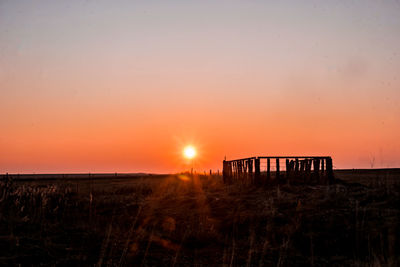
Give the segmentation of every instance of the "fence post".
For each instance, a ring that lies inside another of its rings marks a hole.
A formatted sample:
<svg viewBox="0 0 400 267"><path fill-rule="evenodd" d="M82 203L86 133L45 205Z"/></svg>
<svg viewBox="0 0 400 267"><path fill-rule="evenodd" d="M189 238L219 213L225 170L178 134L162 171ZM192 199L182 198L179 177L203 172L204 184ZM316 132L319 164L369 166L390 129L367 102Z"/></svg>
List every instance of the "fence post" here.
<svg viewBox="0 0 400 267"><path fill-rule="evenodd" d="M236 173L237 175L236 168L236 163L234 160L232 163L231 161L232 167L232 179L235 180L236 178Z"/></svg>
<svg viewBox="0 0 400 267"><path fill-rule="evenodd" d="M279 162L279 158L276 158L276 179L279 179L280 177L280 169Z"/></svg>
<svg viewBox="0 0 400 267"><path fill-rule="evenodd" d="M305 165L305 175L304 180L305 182L309 182L310 181L311 167L311 160L309 159L305 159L304 163Z"/></svg>
<svg viewBox="0 0 400 267"><path fill-rule="evenodd" d="M238 171L239 174L238 177L240 180L241 181L242 181L242 177L243 177L242 173L243 167L242 160L239 160L238 163L239 168L238 169L239 173Z"/></svg>
<svg viewBox="0 0 400 267"><path fill-rule="evenodd" d="M227 163L224 159L223 164L223 171L222 169L223 177L223 182L226 183L227 183L228 169Z"/></svg>
<svg viewBox="0 0 400 267"><path fill-rule="evenodd" d="M254 160L255 170L255 174L254 183L258 185L259 183L260 185L260 160L259 158L255 158Z"/></svg>
<svg viewBox="0 0 400 267"><path fill-rule="evenodd" d="M332 159L331 157L327 157L326 160L326 167L328 182L330 184L334 182L333 167Z"/></svg>
<svg viewBox="0 0 400 267"><path fill-rule="evenodd" d="M324 167L325 159L321 159L321 175L323 178L324 174Z"/></svg>
<svg viewBox="0 0 400 267"><path fill-rule="evenodd" d="M253 159L248 159L248 181L249 179L252 183L253 181ZM255 167L256 169L256 166Z"/></svg>
<svg viewBox="0 0 400 267"><path fill-rule="evenodd" d="M286 159L285 164L286 162L286 179L289 179L291 170L290 162L289 159Z"/></svg>
<svg viewBox="0 0 400 267"><path fill-rule="evenodd" d="M316 158L316 160L315 158L313 162L314 164L314 175L316 176L318 183L320 180L319 174L320 160Z"/></svg>
<svg viewBox="0 0 400 267"><path fill-rule="evenodd" d="M305 171L305 160L304 159L300 161L300 171L303 175Z"/></svg>
<svg viewBox="0 0 400 267"><path fill-rule="evenodd" d="M290 160L289 166L290 168L290 175L293 180L293 175L294 177L298 174L295 173L295 162L294 160Z"/></svg>
<svg viewBox="0 0 400 267"><path fill-rule="evenodd" d="M271 174L270 171L270 158L267 158L267 180L270 180L271 179L271 175L269 174Z"/></svg>

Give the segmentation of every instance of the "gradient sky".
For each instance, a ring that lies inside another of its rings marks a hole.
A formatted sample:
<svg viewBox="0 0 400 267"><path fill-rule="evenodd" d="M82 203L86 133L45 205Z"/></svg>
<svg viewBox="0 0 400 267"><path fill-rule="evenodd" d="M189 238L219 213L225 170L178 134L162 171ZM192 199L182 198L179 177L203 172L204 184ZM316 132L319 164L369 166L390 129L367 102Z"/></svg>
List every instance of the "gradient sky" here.
<svg viewBox="0 0 400 267"><path fill-rule="evenodd" d="M38 173L47 172L171 172L184 170L188 165L182 158L182 149L187 143L198 147L198 157L195 162L195 169L221 169L222 159L259 155L332 155L335 168L391 167L400 167L400 1L122 1L0 1L0 172Z"/></svg>

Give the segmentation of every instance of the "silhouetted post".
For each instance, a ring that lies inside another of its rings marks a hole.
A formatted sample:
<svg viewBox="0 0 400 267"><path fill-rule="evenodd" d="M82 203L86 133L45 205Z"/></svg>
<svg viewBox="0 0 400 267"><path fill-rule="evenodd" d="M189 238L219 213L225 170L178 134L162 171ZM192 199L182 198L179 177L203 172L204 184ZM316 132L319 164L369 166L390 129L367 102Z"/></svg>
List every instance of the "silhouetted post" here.
<svg viewBox="0 0 400 267"><path fill-rule="evenodd" d="M290 170L290 175L293 179L293 174L295 174L296 176L294 169L295 171L295 162L294 160L290 160L289 164Z"/></svg>
<svg viewBox="0 0 400 267"><path fill-rule="evenodd" d="M276 158L276 179L279 179L280 175L280 169L279 162L279 158Z"/></svg>
<svg viewBox="0 0 400 267"><path fill-rule="evenodd" d="M226 183L226 179L227 173L226 175L227 169L227 165L225 159L223 162L223 182Z"/></svg>
<svg viewBox="0 0 400 267"><path fill-rule="evenodd" d="M325 159L321 159L321 176L324 176L324 167Z"/></svg>
<svg viewBox="0 0 400 267"><path fill-rule="evenodd" d="M224 159L223 164L223 182L226 183L227 183L228 179L228 165L226 161Z"/></svg>
<svg viewBox="0 0 400 267"><path fill-rule="evenodd" d="M290 163L289 159L286 159L285 163L286 165L286 178L289 179L290 173L291 169L290 171Z"/></svg>
<svg viewBox="0 0 400 267"><path fill-rule="evenodd" d="M305 160L301 160L300 163L300 172L303 174L305 170Z"/></svg>
<svg viewBox="0 0 400 267"><path fill-rule="evenodd" d="M240 173L239 167L240 169L240 162L239 161L235 161L236 170L235 175L236 179L239 180L239 176L240 174L239 171Z"/></svg>
<svg viewBox="0 0 400 267"><path fill-rule="evenodd" d="M247 160L243 160L243 167L244 165L243 172L243 178L247 180L248 180L249 176L248 170L249 168L249 164L250 164Z"/></svg>
<svg viewBox="0 0 400 267"><path fill-rule="evenodd" d="M311 164L310 159L305 159L304 162L305 168L305 172L304 181L309 181L310 179Z"/></svg>
<svg viewBox="0 0 400 267"><path fill-rule="evenodd" d="M234 180L238 179L237 178L238 172L237 165L238 165L236 161L234 161L233 164L234 164L233 175Z"/></svg>
<svg viewBox="0 0 400 267"><path fill-rule="evenodd" d="M236 179L239 180L240 178L240 161L235 161L236 165Z"/></svg>
<svg viewBox="0 0 400 267"><path fill-rule="evenodd" d="M242 161L243 163L243 179L247 180L246 181L246 182L250 179L248 171L249 171L249 164L250 164L248 160L244 160Z"/></svg>
<svg viewBox="0 0 400 267"><path fill-rule="evenodd" d="M230 167L230 171L229 168L227 174L231 175L229 176L232 177L233 173L233 164L231 162L227 162L226 165L226 167ZM223 175L223 169L222 171L222 177Z"/></svg>
<svg viewBox="0 0 400 267"><path fill-rule="evenodd" d="M230 178L231 179L232 179L233 171L233 166L231 162L229 162L228 164L227 162L228 170L228 174ZM219 175L219 171L218 169L218 173Z"/></svg>
<svg viewBox="0 0 400 267"><path fill-rule="evenodd" d="M89 174L90 186L90 196L92 196L93 186L91 173L89 172L88 176Z"/></svg>
<svg viewBox="0 0 400 267"><path fill-rule="evenodd" d="M247 182L249 174L248 175L248 170L249 162L246 160L242 160L242 180L246 181Z"/></svg>
<svg viewBox="0 0 400 267"><path fill-rule="evenodd" d="M243 164L242 160L240 160L238 161L239 165L238 164L239 168L239 179L240 179L243 180L241 179L243 175L242 176L243 170Z"/></svg>
<svg viewBox="0 0 400 267"><path fill-rule="evenodd" d="M252 183L253 181L253 159L248 159L248 178ZM254 165L255 165L255 168L257 168L256 166L256 162ZM255 171L256 173L256 170Z"/></svg>
<svg viewBox="0 0 400 267"><path fill-rule="evenodd" d="M246 179L247 179L249 175L248 172L249 164L248 160L246 163L246 160L243 160L243 167L244 165L243 172L243 178Z"/></svg>
<svg viewBox="0 0 400 267"><path fill-rule="evenodd" d="M240 177L243 181L244 177L244 166L245 162L244 160L240 160Z"/></svg>
<svg viewBox="0 0 400 267"><path fill-rule="evenodd" d="M270 180L271 179L271 175L269 174L271 174L270 171L270 158L267 158L267 180Z"/></svg>
<svg viewBox="0 0 400 267"><path fill-rule="evenodd" d="M240 159L238 162L238 179L240 179L241 181L242 175L242 162Z"/></svg>
<svg viewBox="0 0 400 267"><path fill-rule="evenodd" d="M236 176L236 163L234 160L232 163L232 179L236 179L235 174Z"/></svg>
<svg viewBox="0 0 400 267"><path fill-rule="evenodd" d="M326 167L328 182L330 184L334 182L333 167L332 159L333 158L329 157L327 158L326 159Z"/></svg>
<svg viewBox="0 0 400 267"><path fill-rule="evenodd" d="M260 160L259 158L255 158L254 160L255 170L255 178L254 180L255 184L260 184Z"/></svg>
<svg viewBox="0 0 400 267"><path fill-rule="evenodd" d="M297 177L299 170L299 161L297 157L295 160L295 174Z"/></svg>
<svg viewBox="0 0 400 267"><path fill-rule="evenodd" d="M239 179L239 171L240 163L237 161L235 161L235 167L236 165L235 173L235 177L238 181Z"/></svg>
<svg viewBox="0 0 400 267"><path fill-rule="evenodd" d="M314 174L316 177L319 183L320 178L319 180L319 173L320 161L317 157L315 160L314 158Z"/></svg>

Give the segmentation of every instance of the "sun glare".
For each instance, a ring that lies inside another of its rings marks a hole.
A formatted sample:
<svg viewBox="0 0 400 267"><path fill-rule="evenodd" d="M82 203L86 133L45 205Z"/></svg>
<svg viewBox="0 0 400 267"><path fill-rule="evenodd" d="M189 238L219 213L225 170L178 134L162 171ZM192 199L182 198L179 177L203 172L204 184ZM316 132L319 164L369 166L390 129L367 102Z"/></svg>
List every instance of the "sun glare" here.
<svg viewBox="0 0 400 267"><path fill-rule="evenodd" d="M196 149L192 146L186 146L183 151L183 153L186 158L191 159L195 157L196 155Z"/></svg>

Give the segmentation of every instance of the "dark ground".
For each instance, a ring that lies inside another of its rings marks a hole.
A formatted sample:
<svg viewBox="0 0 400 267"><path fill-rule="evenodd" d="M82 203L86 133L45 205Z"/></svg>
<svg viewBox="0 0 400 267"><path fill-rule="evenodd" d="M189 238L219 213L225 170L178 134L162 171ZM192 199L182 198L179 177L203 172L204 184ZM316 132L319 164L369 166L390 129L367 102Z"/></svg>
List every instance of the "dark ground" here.
<svg viewBox="0 0 400 267"><path fill-rule="evenodd" d="M229 266L325 266L333 265L368 266L400 266L400 169L386 170L351 170L335 171L335 177L340 179L336 185L275 185L264 188L236 184L227 186L223 185L219 176L196 176L192 178L184 175L158 176L101 177L79 180L72 177L56 180L46 175L47 180L18 180L10 181L2 180L0 190L0 265L81 265L200 266L224 265Z"/></svg>

